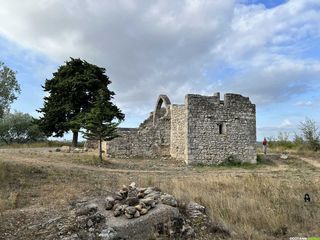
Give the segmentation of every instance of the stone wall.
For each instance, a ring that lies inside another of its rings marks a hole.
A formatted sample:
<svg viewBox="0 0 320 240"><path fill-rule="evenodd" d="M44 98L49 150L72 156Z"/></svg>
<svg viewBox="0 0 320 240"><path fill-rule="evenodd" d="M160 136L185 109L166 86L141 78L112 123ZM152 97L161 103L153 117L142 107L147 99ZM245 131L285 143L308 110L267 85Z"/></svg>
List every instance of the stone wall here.
<svg viewBox="0 0 320 240"><path fill-rule="evenodd" d="M189 164L201 163L206 164L217 164L222 162L231 157L246 162L256 163L256 152L255 148L256 140L256 130L255 105L250 102L249 98L234 94L225 94L224 101L221 101L219 94L212 96L205 96L188 94L185 99L187 114L187 146L186 162Z"/></svg>
<svg viewBox="0 0 320 240"><path fill-rule="evenodd" d="M104 142L103 150L108 154L112 156L116 156L121 157L133 155L134 151L135 153L133 146L137 145L135 137L139 129L135 128L119 128L118 131L119 137L109 142Z"/></svg>
<svg viewBox="0 0 320 240"><path fill-rule="evenodd" d="M163 108L158 111L157 118L154 125L154 116L153 111L148 118L137 128L119 128L118 131L120 137L116 138L111 141L104 143L106 146L106 153L111 156L116 157L147 157L170 156L170 114L166 115L163 113L167 110Z"/></svg>
<svg viewBox="0 0 320 240"><path fill-rule="evenodd" d="M171 104L169 98L163 94L159 96L155 109L145 121L137 128L120 128L119 133L120 137L106 143L105 147L107 154L116 157L151 157L170 156L179 160L183 160L188 164L218 164L231 158L246 162L256 163L256 114L255 105L250 102L249 98L236 94L225 94L223 100L220 99L220 94L218 93L212 96L205 96L193 94L186 95L184 105Z"/></svg>
<svg viewBox="0 0 320 240"><path fill-rule="evenodd" d="M171 157L175 158L179 160L185 160L186 158L185 152L186 150L185 145L186 147L187 139L187 133L186 120L187 122L186 114L186 110L185 105L179 105L173 104L170 109L171 111L171 138L170 153Z"/></svg>

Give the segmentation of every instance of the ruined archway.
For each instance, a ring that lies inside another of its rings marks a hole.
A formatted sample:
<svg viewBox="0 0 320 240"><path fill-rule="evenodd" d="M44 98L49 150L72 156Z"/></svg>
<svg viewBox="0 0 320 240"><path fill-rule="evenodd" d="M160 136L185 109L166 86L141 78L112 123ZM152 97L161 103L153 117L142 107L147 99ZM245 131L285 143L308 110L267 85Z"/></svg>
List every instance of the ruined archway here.
<svg viewBox="0 0 320 240"><path fill-rule="evenodd" d="M171 104L170 100L169 100L168 96L164 95L159 95L158 99L156 103L155 109L153 113L153 125L155 126L157 119L165 117L169 115L169 108ZM165 108L165 113L162 113L162 107L163 103Z"/></svg>

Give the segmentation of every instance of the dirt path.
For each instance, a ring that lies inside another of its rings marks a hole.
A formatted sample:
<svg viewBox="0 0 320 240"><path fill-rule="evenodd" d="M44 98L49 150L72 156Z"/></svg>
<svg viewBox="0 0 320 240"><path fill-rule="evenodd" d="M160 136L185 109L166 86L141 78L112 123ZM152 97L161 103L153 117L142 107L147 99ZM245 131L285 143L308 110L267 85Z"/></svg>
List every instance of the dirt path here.
<svg viewBox="0 0 320 240"><path fill-rule="evenodd" d="M316 160L310 158L300 157L300 159L317 168L320 168L320 162Z"/></svg>
<svg viewBox="0 0 320 240"><path fill-rule="evenodd" d="M146 174L144 175L152 174L156 174L177 177L204 176L202 175L229 176L235 176L249 174L264 175L268 175L268 176L277 174L291 170L289 166L285 165L264 166L262 169L252 169L234 168L230 169L189 167L173 167L169 166L164 169L139 169L117 168L108 168L108 166L92 166L69 161L61 157L65 155L54 155L55 153L49 153L49 149L0 149L0 162L12 162L25 165L32 166L52 168L65 171L75 171L94 172L104 174ZM310 159L302 159L309 163ZM54 156L61 156L58 158L54 158ZM317 162L314 161L312 165L313 165ZM317 163L319 168L320 163ZM143 160L146 162L149 160ZM295 174L299 176L299 173Z"/></svg>

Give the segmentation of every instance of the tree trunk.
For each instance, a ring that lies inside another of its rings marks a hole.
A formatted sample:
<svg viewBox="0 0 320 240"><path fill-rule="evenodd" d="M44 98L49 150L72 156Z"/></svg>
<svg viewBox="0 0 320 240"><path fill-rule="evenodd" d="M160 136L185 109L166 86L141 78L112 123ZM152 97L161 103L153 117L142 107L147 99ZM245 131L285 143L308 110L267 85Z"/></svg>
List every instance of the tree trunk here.
<svg viewBox="0 0 320 240"><path fill-rule="evenodd" d="M72 148L73 147L77 147L78 141L78 131L73 131Z"/></svg>
<svg viewBox="0 0 320 240"><path fill-rule="evenodd" d="M102 156L102 141L103 140L99 139L99 158L101 162L103 161Z"/></svg>

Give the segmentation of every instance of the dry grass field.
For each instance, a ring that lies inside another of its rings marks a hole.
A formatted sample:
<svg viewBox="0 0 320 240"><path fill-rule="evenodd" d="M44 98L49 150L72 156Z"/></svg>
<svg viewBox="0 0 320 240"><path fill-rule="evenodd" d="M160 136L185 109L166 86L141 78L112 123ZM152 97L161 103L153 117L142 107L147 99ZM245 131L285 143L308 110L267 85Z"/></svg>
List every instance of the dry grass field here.
<svg viewBox="0 0 320 240"><path fill-rule="evenodd" d="M34 232L32 226L56 217L66 210L71 202L79 198L106 195L123 185L134 181L141 186L156 186L167 192L176 196L181 203L194 200L206 206L207 212L214 221L222 224L227 228L236 233L234 239L288 239L292 237L320 236L320 155L312 154L301 156L295 152L291 152L288 159L281 159L277 153L260 158L259 164L255 165L208 167L210 166L185 166L183 163L168 159L111 159L101 164L94 153L77 154L73 153L49 152L49 148L24 148L22 149L0 149L0 239L43 239L45 232ZM218 234L208 233L209 235L200 237L197 239L225 239ZM303 199L306 192L311 196L311 203L305 203Z"/></svg>

